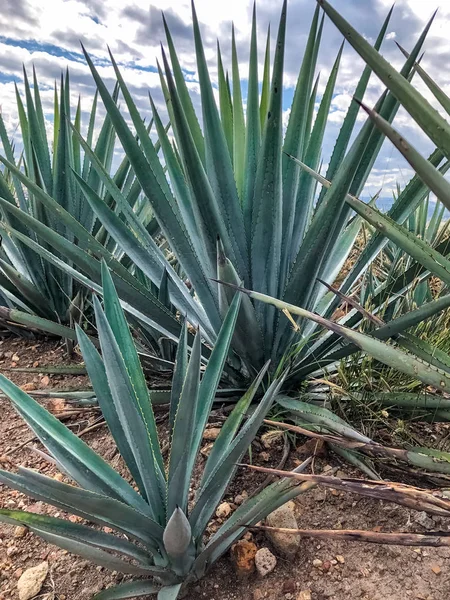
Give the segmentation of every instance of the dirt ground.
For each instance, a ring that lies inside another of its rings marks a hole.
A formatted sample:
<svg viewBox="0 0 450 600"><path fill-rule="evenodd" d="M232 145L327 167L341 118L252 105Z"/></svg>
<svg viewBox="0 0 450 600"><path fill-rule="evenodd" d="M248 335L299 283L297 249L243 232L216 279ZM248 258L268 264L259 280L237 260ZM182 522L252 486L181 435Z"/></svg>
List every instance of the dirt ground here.
<svg viewBox="0 0 450 600"><path fill-rule="evenodd" d="M243 579L238 578L229 556L223 557L205 579L190 589L187 598L194 600L273 600L285 598L289 600L348 600L352 599L375 600L447 600L450 596L450 548L416 548L302 539L297 557L289 561L279 556L275 570L265 578L253 574ZM0 524L0 600L18 599L17 581L24 570L46 560L50 565L50 571L38 598L46 600L86 600L99 591L123 580L121 573L110 572L48 544L29 532ZM435 518L434 522L420 514L383 502L315 488L295 501L299 527L330 529L364 529L387 532L391 531L422 532L432 529L449 530L450 523ZM0 371L26 389L84 389L88 379L83 376L52 375L6 371L12 366L42 368L48 366L77 363L65 359L65 349L55 342L25 342L12 339L0 341ZM11 471L20 465L36 469L50 476L60 477L55 466L35 450L42 448L36 441L30 441L30 432L11 407L8 400L0 398L0 467ZM126 473L121 457L117 453L105 425L83 435L83 439L120 471ZM69 517L63 513L0 485L0 507L19 508L38 513ZM65 421L77 433L94 423L100 414L94 409L85 409L71 416L68 405L54 400L49 408L66 414ZM250 493L265 477L240 471L226 499L232 503L235 496L245 491ZM255 462L272 466L277 464L282 454L282 443L275 444L269 453L256 441L253 449ZM337 466L350 475L350 470L332 454L315 460L316 473L327 465ZM253 539L258 547L266 546L275 551L262 533L256 533ZM301 458L294 447L285 467L290 468Z"/></svg>

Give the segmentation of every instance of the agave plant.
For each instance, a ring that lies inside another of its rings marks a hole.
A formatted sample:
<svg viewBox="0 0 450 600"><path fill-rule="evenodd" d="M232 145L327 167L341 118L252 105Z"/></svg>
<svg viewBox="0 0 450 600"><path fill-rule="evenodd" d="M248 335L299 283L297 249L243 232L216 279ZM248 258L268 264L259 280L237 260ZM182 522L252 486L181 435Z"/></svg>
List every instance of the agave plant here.
<svg viewBox="0 0 450 600"><path fill-rule="evenodd" d="M72 130L103 187L115 203L112 208L91 182L75 171L73 178L99 221L127 258L126 267L68 211L58 209L58 216L77 241L77 246L68 242L58 232L0 198L1 207L12 217L36 231L38 242L12 224L4 224L8 234L84 285L100 292L100 259L107 261L125 308L139 324L158 332L160 336L177 341L182 330L178 319L157 294L163 275L167 272L167 299L179 314L186 314L190 323L201 326L205 340L213 346L231 298L228 290L212 281L217 278L297 302L319 311L325 288L317 283L317 277L331 284L352 247L362 220L352 219L345 203L345 192L360 194L384 138L369 119L346 156L359 107L353 101L339 135L327 173L328 178L343 179L334 189L320 194L316 209L315 184L287 155L295 156L317 170L328 115L339 68L342 48L333 66L313 125L317 88L315 72L323 25L319 10L315 12L284 138L282 122L285 33L287 14L283 4L273 65L270 65L270 35L267 39L261 96L259 86L256 14L254 10L249 63L247 108L244 114L235 38L232 34L231 87L218 46L219 101L216 105L196 14L193 8L194 36L202 105L202 129L196 116L168 26L164 21L171 66L164 51L160 77L174 138L169 138L156 105L150 97L156 131L163 156L162 161L115 62L111 56L121 93L133 125L132 131L87 53L86 57L111 123L159 226L168 249L162 248L138 219L117 182L112 180L89 140L82 140L75 125ZM270 357L274 366L289 351L294 339L288 322L273 309L244 299L232 343L234 358L224 371L230 380L241 384L258 372ZM382 114L391 121L399 104L391 94L384 94L379 103ZM405 64L402 75L409 78L424 39L426 30ZM36 201L51 210L56 206L43 187L36 191ZM372 70L366 67L355 94L362 98ZM13 172L28 189L34 189L27 174ZM374 47L380 47L389 21L389 14ZM416 198L411 198L406 210L413 211ZM443 157L436 155L433 159L438 166ZM6 157L2 161L11 170Z"/></svg>
<svg viewBox="0 0 450 600"><path fill-rule="evenodd" d="M210 538L205 540L205 530L237 468L283 383L283 378L274 380L253 412L247 412L267 370L265 366L224 423L207 459L193 498L190 493L202 438L233 335L241 302L240 293L233 298L207 365L201 378L201 339L198 331L188 360L186 321L178 348L170 405L169 422L170 449L168 463L164 463L150 398L132 336L107 267L103 265L103 309L97 297L94 301L102 356L80 327L77 331L79 344L108 427L129 470L132 480L123 477L77 436L27 394L1 375L0 388L10 399L14 407L38 437L66 476L78 485L69 484L22 467L17 473L0 470L0 483L89 521L89 525L18 510L0 509L0 522L24 526L47 541L107 568L136 578L101 592L94 597L98 600L109 600L157 594L159 600L174 600L182 595L189 583L200 578L233 543L275 509L318 484L385 499L443 516L450 516L450 502L427 492L394 484L379 486L374 482L308 475L300 480L295 478L307 467L309 460L244 502ZM358 532L351 539L389 543L450 545L448 536L393 535L388 539ZM360 439L359 444L367 452L374 447ZM334 442L346 446L349 439L332 438ZM93 526L107 527L115 532L108 533ZM325 535L309 531L306 535Z"/></svg>
<svg viewBox="0 0 450 600"><path fill-rule="evenodd" d="M204 430L229 349L241 302L239 293L232 301L217 338L217 342L201 378L201 334L197 331L188 360L186 321L179 344L170 404L170 451L168 463L164 463L149 394L132 337L107 267L103 265L103 310L98 299L94 300L101 351L101 356L81 328L77 329L78 340L96 394L110 431L135 483L128 482L78 437L28 395L4 377L0 376L0 388L11 400L14 406L54 458L61 470L79 486L64 483L21 467L18 473L0 471L0 482L93 523L114 529L114 535L89 526L53 517L6 509L0 509L0 521L24 525L48 541L106 567L123 573L146 578L116 586L99 594L98 599L134 597L158 592L161 599L174 599L188 582L199 578L247 529L283 503L299 494L303 489L297 482L288 480L274 484L243 503L215 534L206 541L204 535L208 523L282 384L282 378L274 381L266 390L256 410L247 416L247 410L260 386L267 366L262 370L224 423L208 457L194 498L190 498L190 488Z"/></svg>
<svg viewBox="0 0 450 600"><path fill-rule="evenodd" d="M82 318L89 290L69 273L44 260L17 237L11 237L7 227L12 226L25 237L47 249L51 247L40 235L34 224L39 223L56 232L69 243L83 246L83 232L91 241L91 251L101 248L107 257L122 264L121 274L125 273L134 285L135 279L125 266L127 261L122 251L101 225L76 181L77 176L87 183L112 210L116 210L115 200L93 166L90 154L84 151L83 144L94 147L96 166L106 174L111 172L115 143L115 133L109 118L104 118L94 145L94 133L97 127L97 93L88 112L87 140L80 139L80 132L83 126L81 103L79 98L72 125L71 91L69 73L62 77L59 89L55 83L53 112L50 116L53 138L48 139L45 103L41 95L36 74L34 70L32 87L24 70L25 103L16 86L16 93L20 135L23 149L19 159L15 159L14 144L8 137L4 122L0 114L0 139L3 150L3 168L0 172L0 194L4 204L0 207L2 243L0 254L0 292L3 298L2 318L22 325L44 330L74 340L74 331L66 328ZM112 185L119 190L142 227L155 234L159 229L128 161L125 156L111 178ZM155 293L159 295L162 303L168 304L164 297L167 286L166 277L163 272ZM8 210L8 205L21 208L22 221ZM78 224L78 228L74 231L59 214ZM67 261L64 253L58 252L54 255ZM117 88L112 97L117 98Z"/></svg>
<svg viewBox="0 0 450 600"><path fill-rule="evenodd" d="M94 170L115 203L113 210L89 183L75 173L74 178L99 221L125 255L126 266L64 209L58 209L59 217L78 240L76 247L50 228L1 198L0 204L20 222L32 227L46 247L9 225L4 226L9 234L81 283L100 293L101 258L107 262L124 308L136 323L177 343L183 330L177 315L185 315L192 325L201 326L205 342L201 353L207 361L234 293L231 287L217 284L217 280L255 290L319 316L323 321L296 318L294 331L288 318L270 305L244 296L231 345L233 351L224 367L224 379L242 387L271 358L270 377L280 368L291 367L283 391L296 392L303 380L361 349L356 343L345 343L347 329L356 335L365 316L357 309L339 319L333 332L322 333L343 297L349 297L362 276L389 240L408 253L414 262L406 273L371 292L370 304L373 314L398 303L399 296L416 284L417 279L446 273L446 266L435 267L438 254L448 252L446 239L434 248L400 227L429 194L430 180L416 175L398 196L387 216L358 199L387 133L370 114L351 146L350 141L372 68L380 72L378 59L372 60L364 70L344 120L325 177L318 174L322 141L339 66L340 51L328 80L314 124L312 118L316 95L314 76L323 23L317 8L313 20L284 137L282 124L285 33L287 15L285 2L281 11L274 62L271 66L268 36L261 96L258 88L256 10L253 15L249 69L247 107L244 117L235 38L232 34L231 86L218 51L219 100L216 104L196 13L193 8L194 37L202 107L200 127L166 21L167 50L159 71L174 139L170 140L154 101L150 98L162 161L116 63L111 57L120 90L133 126L125 119L86 51L85 55L110 120L142 191L153 211L164 241L159 245L136 216L117 184L111 179L87 141L76 135ZM450 306L450 295L444 295L400 316L387 312L387 322L372 335L385 340L395 336L421 360L441 369L431 348L425 347L406 330ZM417 61L431 21L407 58L400 74L391 67L384 79L389 88L376 103L377 113L389 129L399 105L398 89L415 89L408 83L418 68ZM377 230L338 289L339 294L329 291L358 234L363 219ZM441 146L425 162L433 180L443 177L450 164ZM390 12L372 49L365 48L364 59L377 55L390 19ZM53 199L41 188L35 192L43 206L54 208ZM164 275L168 279L164 303L156 292ZM423 363L416 375L428 384L432 375ZM404 368L403 356L399 353L396 368ZM30 179L20 174L23 185L31 187Z"/></svg>

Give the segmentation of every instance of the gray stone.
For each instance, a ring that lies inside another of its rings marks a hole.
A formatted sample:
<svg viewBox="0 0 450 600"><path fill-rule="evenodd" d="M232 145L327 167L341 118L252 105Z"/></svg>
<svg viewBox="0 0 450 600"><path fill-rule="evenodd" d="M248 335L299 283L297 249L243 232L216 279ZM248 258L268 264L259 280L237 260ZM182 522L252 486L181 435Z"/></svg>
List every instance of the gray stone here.
<svg viewBox="0 0 450 600"><path fill-rule="evenodd" d="M263 547L256 552L255 559L255 563L256 569L259 575L263 577L267 575L272 572L275 568L277 563L277 559L268 548Z"/></svg>
<svg viewBox="0 0 450 600"><path fill-rule="evenodd" d="M294 503L290 501L271 513L266 519L266 525L271 527L293 529L299 528L294 513ZM268 531L265 533L276 549L282 554L288 557L294 557L298 550L300 543L300 536L296 534L290 534L278 532Z"/></svg>

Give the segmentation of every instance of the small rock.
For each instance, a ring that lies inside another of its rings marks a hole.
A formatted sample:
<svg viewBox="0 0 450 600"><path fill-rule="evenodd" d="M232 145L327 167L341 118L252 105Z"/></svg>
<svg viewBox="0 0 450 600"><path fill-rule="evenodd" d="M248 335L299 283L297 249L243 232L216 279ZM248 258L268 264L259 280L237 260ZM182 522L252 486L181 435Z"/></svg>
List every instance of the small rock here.
<svg viewBox="0 0 450 600"><path fill-rule="evenodd" d="M31 382L27 382L29 383L22 384L20 387L20 389L27 392L35 389L35 384Z"/></svg>
<svg viewBox="0 0 450 600"><path fill-rule="evenodd" d="M287 593L294 593L296 590L296 585L295 580L291 579L289 579L284 581L282 588L282 592L286 594Z"/></svg>
<svg viewBox="0 0 450 600"><path fill-rule="evenodd" d="M440 575L441 573L441 568L437 565L433 565L431 568L431 569L436 575Z"/></svg>
<svg viewBox="0 0 450 600"><path fill-rule="evenodd" d="M16 538L21 538L25 536L27 532L27 528L23 526L17 526L14 530L13 537Z"/></svg>
<svg viewBox="0 0 450 600"><path fill-rule="evenodd" d="M47 404L47 406L48 410L54 414L57 414L63 412L67 410L68 406L66 402L63 398L52 398Z"/></svg>
<svg viewBox="0 0 450 600"><path fill-rule="evenodd" d="M210 455L213 445L214 445L213 442L211 442L202 447L201 452L201 453L204 457L208 457Z"/></svg>
<svg viewBox="0 0 450 600"><path fill-rule="evenodd" d="M271 527L297 529L298 527L294 512L294 503L291 501L280 507L269 515L266 519L266 524ZM292 557L296 554L300 544L300 536L296 534L289 534L271 531L267 531L266 534L277 550L285 556Z"/></svg>
<svg viewBox="0 0 450 600"><path fill-rule="evenodd" d="M297 600L311 600L312 597L311 594L310 590L302 590L297 597Z"/></svg>
<svg viewBox="0 0 450 600"><path fill-rule="evenodd" d="M314 559L312 565L316 568L321 568L323 564L323 561L319 559Z"/></svg>
<svg viewBox="0 0 450 600"><path fill-rule="evenodd" d="M49 568L48 562L44 561L36 566L28 569L22 574L18 581L17 586L19 596L19 600L29 600L37 595L40 591L47 576Z"/></svg>
<svg viewBox="0 0 450 600"><path fill-rule="evenodd" d="M275 569L277 562L276 558L268 548L261 548L256 552L255 559L255 563L256 569L258 573L261 577L264 577L270 573Z"/></svg>
<svg viewBox="0 0 450 600"><path fill-rule="evenodd" d="M229 516L232 511L232 509L229 503L228 502L224 502L220 504L216 510L216 517L221 518L225 518Z"/></svg>
<svg viewBox="0 0 450 600"><path fill-rule="evenodd" d="M218 435L220 434L221 428L209 428L204 431L203 435L203 439L205 440L209 440L209 441L217 439Z"/></svg>
<svg viewBox="0 0 450 600"><path fill-rule="evenodd" d="M336 555L336 559L339 563L343 564L345 563L345 559L344 556L340 555Z"/></svg>
<svg viewBox="0 0 450 600"><path fill-rule="evenodd" d="M279 439L283 437L284 434L283 431L277 430L273 430L267 432L262 435L261 436L261 442L264 447L264 448L269 449L273 447Z"/></svg>
<svg viewBox="0 0 450 600"><path fill-rule="evenodd" d="M331 568L332 567L331 562L327 560L328 561L324 561L323 564L322 568L324 572L328 572Z"/></svg>
<svg viewBox="0 0 450 600"><path fill-rule="evenodd" d="M414 521L416 522L423 527L428 530L433 530L435 525L434 522L428 515L425 511L419 511L414 517Z"/></svg>
<svg viewBox="0 0 450 600"><path fill-rule="evenodd" d="M236 505L240 505L244 503L248 498L248 494L247 491L244 490L234 498L234 502Z"/></svg>
<svg viewBox="0 0 450 600"><path fill-rule="evenodd" d="M19 362L20 358L17 354L15 354L11 357L12 359L12 361L17 362L15 363Z"/></svg>
<svg viewBox="0 0 450 600"><path fill-rule="evenodd" d="M47 375L43 377L40 382L42 387L47 387L49 385L50 381L49 375L48 377Z"/></svg>
<svg viewBox="0 0 450 600"><path fill-rule="evenodd" d="M231 547L231 557L236 569L238 575L245 576L251 574L255 569L255 557L257 552L257 548L255 544L244 540L240 540Z"/></svg>

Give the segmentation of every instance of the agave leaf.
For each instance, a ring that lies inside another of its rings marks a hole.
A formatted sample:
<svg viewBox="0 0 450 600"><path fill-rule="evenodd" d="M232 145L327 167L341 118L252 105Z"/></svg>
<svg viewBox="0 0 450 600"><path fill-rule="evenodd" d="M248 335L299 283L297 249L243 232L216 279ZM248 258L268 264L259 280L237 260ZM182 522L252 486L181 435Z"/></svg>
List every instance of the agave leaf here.
<svg viewBox="0 0 450 600"><path fill-rule="evenodd" d="M255 182L252 210L252 230L251 245L252 279L262 291L271 294L277 294L280 282L280 271L282 228L282 159L281 151L282 143L282 92L287 4L285 0L281 13L268 112L264 130ZM271 310L259 309L264 338L266 345L273 336L275 314ZM270 349L265 348L266 355Z"/></svg>
<svg viewBox="0 0 450 600"><path fill-rule="evenodd" d="M314 486L306 485L294 485L287 479L281 479L263 489L260 493L244 502L226 521L212 537L205 548L197 558L194 568L198 575L202 576L207 566L215 562L236 540L240 538L246 529L257 523L279 507ZM293 470L298 473L304 471L310 462L310 458Z"/></svg>
<svg viewBox="0 0 450 600"><path fill-rule="evenodd" d="M124 479L78 437L69 430L55 417L47 411L23 391L1 374L0 379L0 388L10 399L16 409L55 459L61 464L66 472L81 486L87 489L127 503L143 514L148 514L148 506Z"/></svg>
<svg viewBox="0 0 450 600"><path fill-rule="evenodd" d="M192 13L198 73L201 94L205 143L206 169L212 190L217 200L223 223L227 226L236 266L240 275L244 280L248 280L249 265L246 233L244 227L241 208L233 172L231 160L214 96L209 75L197 17L194 5L192 5Z"/></svg>
<svg viewBox="0 0 450 600"><path fill-rule="evenodd" d="M319 108L314 124L309 143L305 149L304 156L304 162L314 168L317 168L320 158L324 134L333 95L343 49L342 44L330 74ZM292 231L292 242L287 245L285 252L289 252L289 258L294 255L302 240L308 223L308 216L311 212L312 206L314 199L314 187L313 180L308 177L306 173L301 172L299 176L297 172L298 182L297 191L294 198L294 206L289 218L293 220ZM284 160L288 160L286 156Z"/></svg>
<svg viewBox="0 0 450 600"><path fill-rule="evenodd" d="M326 319L312 312L269 296L240 288L249 294L251 298L272 304L281 310L286 310L291 314L312 320L349 341L374 358L385 364L401 371L439 389L445 390L449 388L450 378L447 373L431 365L425 365L414 357L394 347L379 340Z"/></svg>
<svg viewBox="0 0 450 600"><path fill-rule="evenodd" d="M264 66L262 86L260 102L260 114L261 132L263 131L267 118L268 107L269 103L270 89L270 24L269 22L267 33L265 51Z"/></svg>
<svg viewBox="0 0 450 600"><path fill-rule="evenodd" d="M412 146L388 123L378 114L360 102L360 104L367 113L376 126L388 137L409 163L422 180L436 195L439 200L445 205L447 209L450 209L450 185L437 169Z"/></svg>
<svg viewBox="0 0 450 600"><path fill-rule="evenodd" d="M308 38L300 71L297 81L283 147L284 151L299 158L303 156L307 134L308 112L305 108L310 97L313 77L317 59L315 51L320 8L316 7ZM283 162L283 231L287 233L284 236L282 253L283 257L282 272L286 277L291 253L295 255L297 251L297 246L291 250L291 245L296 209L296 201L299 176L299 169L284 157ZM294 237L298 243L299 236ZM321 33L319 33L319 44Z"/></svg>
<svg viewBox="0 0 450 600"><path fill-rule="evenodd" d="M235 329L233 339L233 346L238 352L241 357L245 357L251 364L257 365L262 363L263 357L263 342L260 324L258 321L255 309L250 299L243 297L241 307ZM233 265L226 255L220 239L217 239L217 278L235 285L239 285L242 283ZM235 295L233 290L224 286L219 286L219 305L221 314L224 318L227 311Z"/></svg>
<svg viewBox="0 0 450 600"><path fill-rule="evenodd" d="M57 545L62 548L85 557L109 569L138 575L165 574L165 569L151 566L148 554L137 546L121 538L77 523L73 523L67 520L15 510L0 509L0 520L15 524L25 525L32 531L48 541ZM110 551L118 552L123 555L138 561L138 565L131 564L114 556Z"/></svg>
<svg viewBox="0 0 450 600"><path fill-rule="evenodd" d="M361 434L349 426L345 421L341 419L331 411L325 408L297 400L285 396L281 396L276 399L278 404L292 413L297 417L304 419L312 423L323 426L330 430L345 436L348 438L365 443L372 443L371 439Z"/></svg>
<svg viewBox="0 0 450 600"><path fill-rule="evenodd" d="M343 159L349 143L352 132L354 128L359 110L358 104L352 99L334 147L326 173L326 179L330 181L332 180ZM370 66L366 65L355 91L354 97L363 100L372 71ZM378 52L384 39L392 14L394 6L388 13L375 43L374 47ZM318 202L319 204L322 200L327 188L322 188L319 197Z"/></svg>
<svg viewBox="0 0 450 600"><path fill-rule="evenodd" d="M244 182L242 200L245 228L247 232L251 231L251 221L253 193L261 140L261 128L259 110L258 54L257 46L256 1L253 8L248 82L247 104L246 109L245 153L244 170L243 176Z"/></svg>
<svg viewBox="0 0 450 600"><path fill-rule="evenodd" d="M170 402L170 409L169 420L171 431L172 432L185 379L186 375L188 362L187 351L187 322L185 318L182 328L181 333L177 347L177 351L171 389Z"/></svg>
<svg viewBox="0 0 450 600"><path fill-rule="evenodd" d="M190 525L182 509L176 506L168 521L164 530L163 539L165 549L170 557L177 558L185 554L192 540L192 534Z"/></svg>
<svg viewBox="0 0 450 600"><path fill-rule="evenodd" d="M149 595L157 593L160 589L160 587L151 581L147 580L139 580L117 585L107 589L97 594L93 598L93 600L121 600Z"/></svg>
<svg viewBox="0 0 450 600"><path fill-rule="evenodd" d="M191 280L214 327L218 330L220 326L220 318L214 293L197 256L193 250L192 244L182 223L178 220L178 216L174 210L174 199L165 192L153 170L161 168L149 163L140 148L95 68L89 56L86 53L86 59L96 82L100 94L119 138L130 160L132 166L142 186L143 190L155 211L159 223L166 238L171 240L171 245L177 257L190 274ZM154 163L159 162L157 156Z"/></svg>
<svg viewBox="0 0 450 600"><path fill-rule="evenodd" d="M181 590L182 584L178 582L178 584L162 587L158 593L158 600L176 600L179 596Z"/></svg>
<svg viewBox="0 0 450 600"><path fill-rule="evenodd" d="M198 321L205 325L209 340L214 336L213 332L205 314L189 294L187 287L175 273L173 269L167 262L151 236L145 231L145 239L141 240L123 223L122 219L113 212L92 189L87 186L80 178L76 176L78 183L92 208L108 231L120 245L125 252L150 280L159 285L164 269L168 269L173 276L170 280L170 289L173 303L180 311L188 313L189 317L194 323ZM161 308L164 303L159 303Z"/></svg>
<svg viewBox="0 0 450 600"><path fill-rule="evenodd" d="M180 66L174 45L172 39L164 14L163 15L163 22L169 51L172 67L177 89L177 92L184 110L195 145L200 158L203 164L205 163L205 142L188 90L182 70Z"/></svg>
<svg viewBox="0 0 450 600"><path fill-rule="evenodd" d="M213 272L213 260L217 235L222 236L230 252L234 253L229 234L222 219L218 199L208 179L207 174L197 154L184 112L176 92L174 83L164 51L163 57L173 114L174 129L177 137L179 149L190 192L190 196L193 207L194 216L197 224L197 230L202 239L205 250L204 259L209 273Z"/></svg>
<svg viewBox="0 0 450 600"><path fill-rule="evenodd" d="M279 380L274 380L267 390L256 409L229 446L220 463L216 465L206 480L202 477L197 497L189 518L192 527L193 537L197 540L204 530L212 514L215 510L221 499L229 482L235 473L236 465L241 459L247 450L263 420L283 384L284 377Z"/></svg>
<svg viewBox="0 0 450 600"><path fill-rule="evenodd" d="M127 325L118 303L117 297L111 297L114 289L111 281L105 274L104 285L108 291L105 295L105 310L108 316L108 321L95 296L94 303L97 325L102 353L111 393L120 420L139 469L152 512L153 518L159 522L162 518L160 506L164 506L163 491L165 487L165 480L161 465L162 461L153 413L141 366L137 363L137 354Z"/></svg>
<svg viewBox="0 0 450 600"><path fill-rule="evenodd" d="M151 96L150 100L157 131L171 183L174 189L178 207L190 237L196 248L197 254L201 255L202 250L201 246L198 242L199 235L195 218L188 186L181 165L169 140L166 132L163 126L158 112Z"/></svg>
<svg viewBox="0 0 450 600"><path fill-rule="evenodd" d="M167 514L173 516L179 509L184 515L187 511L187 504L191 475L190 466L193 462L190 455L196 450L193 442L195 429L200 426L195 419L197 410L200 381L201 336L199 330L195 338L176 412L171 442L168 479L167 506Z"/></svg>
<svg viewBox="0 0 450 600"><path fill-rule="evenodd" d="M125 433L112 397L104 364L98 352L81 328L76 325L78 343L83 356L87 371L95 393L96 397L114 440L144 499L147 500L145 488L142 480L141 475L128 439Z"/></svg>
<svg viewBox="0 0 450 600"><path fill-rule="evenodd" d="M46 502L69 513L74 514L103 526L111 527L143 543L154 552L158 552L158 547L162 541L163 530L161 526L123 502L70 485L68 485L29 469L19 468L18 474L0 470L0 481L9 486L38 500ZM145 521L145 527L141 526Z"/></svg>
<svg viewBox="0 0 450 600"><path fill-rule="evenodd" d="M395 95L404 107L423 130L445 154L450 159L450 127L447 122L413 86L404 78L346 21L336 12L326 0L317 0L327 15L366 63L370 65L375 73L381 80ZM435 15L434 13L426 28L426 32L430 27Z"/></svg>
<svg viewBox="0 0 450 600"><path fill-rule="evenodd" d="M245 149L246 145L245 138L245 132L246 134L243 106L242 102L241 81L239 72L238 59L236 45L234 23L232 26L232 38L231 42L232 48L232 91L233 97L232 101L233 109L233 158L234 174L236 182L237 190L242 203L243 198L245 159Z"/></svg>
<svg viewBox="0 0 450 600"><path fill-rule="evenodd" d="M218 78L219 90L219 102L221 121L230 155L233 161L233 110L228 91L223 65L219 42L217 41Z"/></svg>
<svg viewBox="0 0 450 600"><path fill-rule="evenodd" d="M220 331L215 344L208 361L208 364L200 384L196 418L195 417L196 426L193 438L193 444L192 461L190 465L190 469L194 469L194 461L199 451L204 430L206 426L213 403L217 393L222 371L226 363L230 347L232 337L241 304L241 299L235 296L225 317Z"/></svg>
<svg viewBox="0 0 450 600"><path fill-rule="evenodd" d="M237 403L232 412L223 425L209 455L203 470L203 477L206 482L216 466L222 462L223 458L236 434L249 407L255 396L268 369L270 363L268 361L246 392Z"/></svg>

